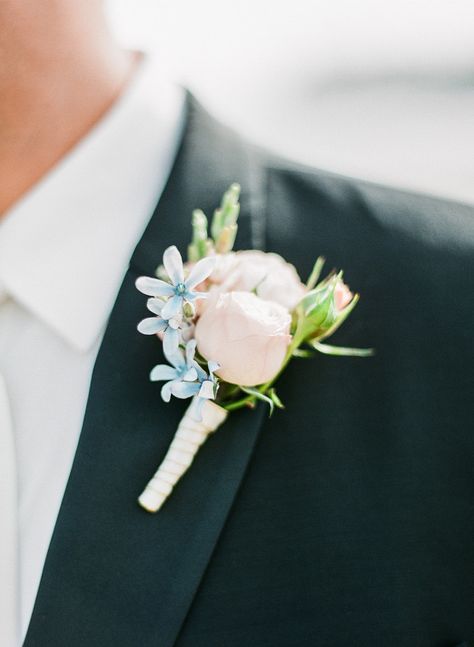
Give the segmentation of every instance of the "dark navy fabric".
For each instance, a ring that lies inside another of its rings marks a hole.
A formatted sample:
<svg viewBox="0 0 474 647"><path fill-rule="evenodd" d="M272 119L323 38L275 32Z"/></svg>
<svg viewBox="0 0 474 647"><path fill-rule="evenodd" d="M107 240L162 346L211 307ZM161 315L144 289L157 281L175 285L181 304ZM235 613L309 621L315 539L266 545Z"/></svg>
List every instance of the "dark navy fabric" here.
<svg viewBox="0 0 474 647"><path fill-rule="evenodd" d="M96 362L82 434L48 555L25 647L456 647L474 640L474 212L470 207L405 193L289 165L251 148L218 124L190 99L188 121L177 161L157 209L132 258ZM135 325L145 314L143 297L133 288L136 276L153 272L168 244L177 244L183 251L190 235L190 213L197 206L211 214L225 188L235 180L243 186L239 248L258 247L283 254L306 277L317 255L325 254L328 268L346 268L346 280L362 296L353 316L332 341L344 345L376 346L376 355L370 359L321 357L293 362L277 386L286 408L269 419L264 408L236 413L201 449L193 466L158 515L148 515L137 506L136 497L164 455L186 404L182 402L161 403L158 386L147 381L150 368L162 358L158 342L136 333Z"/></svg>

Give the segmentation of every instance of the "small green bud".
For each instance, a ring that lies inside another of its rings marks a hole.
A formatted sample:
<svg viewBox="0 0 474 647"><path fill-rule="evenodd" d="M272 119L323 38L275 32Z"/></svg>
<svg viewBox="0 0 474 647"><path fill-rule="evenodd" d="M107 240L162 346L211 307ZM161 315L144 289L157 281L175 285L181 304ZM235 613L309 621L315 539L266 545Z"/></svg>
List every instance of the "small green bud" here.
<svg viewBox="0 0 474 647"><path fill-rule="evenodd" d="M207 219L203 211L199 209L194 210L192 215L193 237L193 242L198 242L207 239L207 226L208 224Z"/></svg>
<svg viewBox="0 0 474 647"><path fill-rule="evenodd" d="M224 194L219 208L215 210L211 228L211 234L216 246L220 252L227 252L231 250L235 241L237 230L237 220L239 215L240 207L239 202L240 186L234 182Z"/></svg>
<svg viewBox="0 0 474 647"><path fill-rule="evenodd" d="M302 317L309 334L305 335L306 338L316 336L327 327L330 327L334 321L336 315L334 305L334 287L333 282L310 291L302 300L300 306Z"/></svg>
<svg viewBox="0 0 474 647"><path fill-rule="evenodd" d="M225 227L222 229L216 241L215 242L215 246L217 253L226 253L231 251L233 247L235 240L237 232L237 225L233 224Z"/></svg>
<svg viewBox="0 0 474 647"><path fill-rule="evenodd" d="M186 319L190 319L194 318L195 314L195 308L193 304L189 302L186 301L183 306L183 314Z"/></svg>
<svg viewBox="0 0 474 647"><path fill-rule="evenodd" d="M208 222L203 210L198 209L193 212L192 219L193 235L191 244L188 247L188 260L191 262L196 262L208 255L212 250L213 247L212 242L208 237L207 226L208 228Z"/></svg>

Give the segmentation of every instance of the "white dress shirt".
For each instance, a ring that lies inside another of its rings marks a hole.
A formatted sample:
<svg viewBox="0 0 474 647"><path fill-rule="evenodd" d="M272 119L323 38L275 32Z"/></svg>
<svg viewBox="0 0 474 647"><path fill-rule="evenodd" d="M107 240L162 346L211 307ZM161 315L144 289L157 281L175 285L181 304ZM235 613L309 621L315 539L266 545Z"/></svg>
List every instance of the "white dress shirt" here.
<svg viewBox="0 0 474 647"><path fill-rule="evenodd" d="M18 596L21 642L26 635L48 547L80 435L92 370L107 320L134 248L151 216L171 169L178 146L184 115L184 92L169 81L156 62L145 58L121 98L79 144L15 205L0 223L0 296L0 373L4 378L10 406L16 461L18 491L19 569Z"/></svg>

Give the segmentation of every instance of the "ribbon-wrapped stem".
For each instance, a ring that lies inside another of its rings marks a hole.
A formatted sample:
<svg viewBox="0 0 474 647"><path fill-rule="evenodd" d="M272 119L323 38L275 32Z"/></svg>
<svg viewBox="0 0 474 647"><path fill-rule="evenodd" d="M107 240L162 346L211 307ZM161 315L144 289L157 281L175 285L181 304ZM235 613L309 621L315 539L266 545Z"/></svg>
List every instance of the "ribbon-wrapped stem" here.
<svg viewBox="0 0 474 647"><path fill-rule="evenodd" d="M177 430L166 455L158 469L138 499L139 504L150 513L154 513L159 510L170 495L174 487L191 465L201 445L205 442L209 435L225 422L228 412L211 400L198 403L198 398L194 397L178 426Z"/></svg>

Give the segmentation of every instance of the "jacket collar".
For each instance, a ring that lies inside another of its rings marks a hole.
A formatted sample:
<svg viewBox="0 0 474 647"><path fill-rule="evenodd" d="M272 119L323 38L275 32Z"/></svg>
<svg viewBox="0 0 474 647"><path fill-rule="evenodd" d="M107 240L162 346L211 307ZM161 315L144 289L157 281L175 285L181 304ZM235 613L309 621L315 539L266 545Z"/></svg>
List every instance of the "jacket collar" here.
<svg viewBox="0 0 474 647"><path fill-rule="evenodd" d="M198 206L211 213L225 188L236 180L243 185L239 246L250 247L261 217L262 196L258 161L240 141L216 123L189 96L187 124L175 165L154 215L136 249L112 313L95 366L81 438L46 561L25 647L42 644L52 647L93 645L130 645L139 643L143 647L170 647L175 643L240 485L255 444L264 410L235 412L215 435L202 447L193 465L160 513L153 517L139 508L135 499L167 450L186 405L180 401L161 403L157 389L147 378L151 366L162 360L160 345L134 331L136 323L144 314L143 298L133 286L137 274L153 272L166 246L173 242L182 248L189 240L191 210Z"/></svg>

